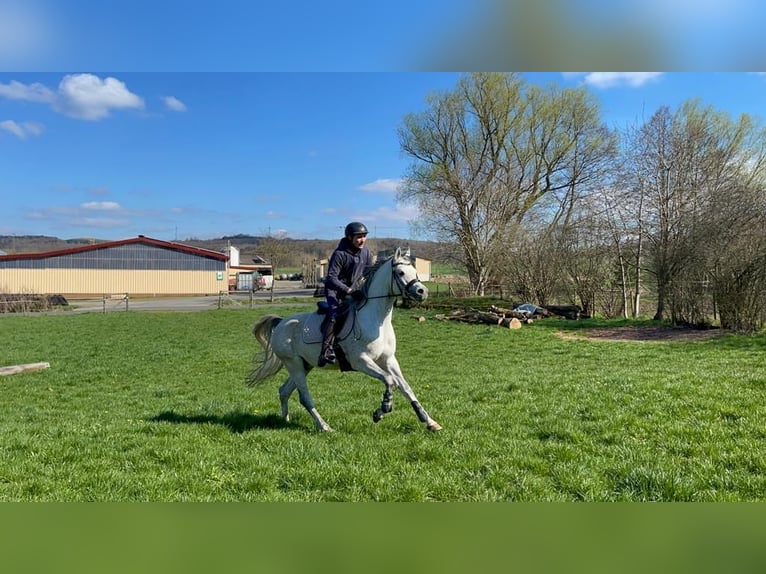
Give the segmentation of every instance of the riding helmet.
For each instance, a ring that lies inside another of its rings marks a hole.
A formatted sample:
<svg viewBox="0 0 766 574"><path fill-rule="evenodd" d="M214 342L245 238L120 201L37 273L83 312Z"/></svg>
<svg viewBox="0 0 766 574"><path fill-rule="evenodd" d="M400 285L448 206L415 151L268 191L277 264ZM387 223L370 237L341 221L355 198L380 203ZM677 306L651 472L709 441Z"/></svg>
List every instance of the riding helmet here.
<svg viewBox="0 0 766 574"><path fill-rule="evenodd" d="M359 222L350 222L345 228L345 237L351 237L354 235L367 234L369 233L367 227L363 223Z"/></svg>

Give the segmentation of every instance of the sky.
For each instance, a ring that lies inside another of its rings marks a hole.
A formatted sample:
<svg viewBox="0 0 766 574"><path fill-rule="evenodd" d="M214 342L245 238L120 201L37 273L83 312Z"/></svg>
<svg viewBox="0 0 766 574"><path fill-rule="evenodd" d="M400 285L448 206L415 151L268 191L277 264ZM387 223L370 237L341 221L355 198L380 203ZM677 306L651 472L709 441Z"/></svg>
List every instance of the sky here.
<svg viewBox="0 0 766 574"><path fill-rule="evenodd" d="M364 221L373 236L418 239L410 224L418 215L413 206L397 204L396 189L411 160L401 153L397 130L406 114L424 109L427 93L454 88L458 73L104 73L74 72L70 73L0 73L0 235L47 235L66 239L88 237L113 241L143 235L163 240L206 239L239 234L284 236L300 239L340 237L346 222ZM529 83L586 86L599 100L604 120L613 129L638 125L664 104L673 108L693 97L735 117L744 112L766 119L766 76L752 73L523 73Z"/></svg>
<svg viewBox="0 0 766 574"><path fill-rule="evenodd" d="M405 114L422 110L428 92L453 88L460 70L550 70L524 73L530 82L589 87L601 102L605 122L618 128L648 118L660 105L675 106L693 96L732 115L746 112L764 117L766 78L756 74L766 50L766 38L759 29L766 6L753 0L624 0L620 2L601 0L389 0L385 3L337 0L270 3L247 0L133 0L129 3L82 0L0 0L0 234L121 239L142 234L165 240L271 234L302 238L333 238L349 220L363 220L376 236L413 238L409 223L419 216L410 206L396 204L396 188L409 163L399 150L397 131ZM617 72L655 69L673 73ZM577 72L586 69L615 70L611 72Z"/></svg>

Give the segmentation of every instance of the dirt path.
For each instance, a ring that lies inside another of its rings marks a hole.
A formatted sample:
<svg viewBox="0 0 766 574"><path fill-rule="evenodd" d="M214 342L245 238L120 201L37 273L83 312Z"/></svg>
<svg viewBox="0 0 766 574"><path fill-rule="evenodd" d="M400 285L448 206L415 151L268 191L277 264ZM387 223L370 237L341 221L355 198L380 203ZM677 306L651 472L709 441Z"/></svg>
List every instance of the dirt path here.
<svg viewBox="0 0 766 574"><path fill-rule="evenodd" d="M580 339L610 341L661 342L686 341L696 341L709 339L725 333L719 329L708 329L704 330L685 328L661 327L636 327L628 326L616 328L595 328L576 332L568 332L558 331L557 335L566 339Z"/></svg>

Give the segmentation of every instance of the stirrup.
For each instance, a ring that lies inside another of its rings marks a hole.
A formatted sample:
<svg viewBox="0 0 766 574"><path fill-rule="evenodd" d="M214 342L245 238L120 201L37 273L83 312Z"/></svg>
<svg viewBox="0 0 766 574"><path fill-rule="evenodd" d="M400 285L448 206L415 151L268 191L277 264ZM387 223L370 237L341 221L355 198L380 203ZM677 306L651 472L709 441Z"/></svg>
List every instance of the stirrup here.
<svg viewBox="0 0 766 574"><path fill-rule="evenodd" d="M318 362L318 366L322 367L328 364L335 364L336 360L336 356L331 347L320 354Z"/></svg>

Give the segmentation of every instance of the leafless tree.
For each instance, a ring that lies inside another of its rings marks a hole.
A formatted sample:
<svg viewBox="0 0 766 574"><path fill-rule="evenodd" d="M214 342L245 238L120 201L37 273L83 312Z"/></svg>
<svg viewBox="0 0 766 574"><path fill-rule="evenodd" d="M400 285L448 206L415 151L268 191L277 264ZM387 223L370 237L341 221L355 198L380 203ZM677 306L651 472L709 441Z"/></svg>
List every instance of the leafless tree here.
<svg viewBox="0 0 766 574"><path fill-rule="evenodd" d="M663 319L674 288L679 288L679 278L689 266L699 265L699 252L693 249L699 230L705 228L705 207L716 194L726 193L734 182L741 179L744 172L752 170L752 162L763 163L759 152L754 154L754 123L745 115L733 121L729 116L695 100L690 100L681 105L676 112L661 106L636 133L629 161L633 171L632 185L641 201L642 211L639 226L642 239L647 242L649 261L648 270L655 276L657 303L654 319Z"/></svg>
<svg viewBox="0 0 766 574"><path fill-rule="evenodd" d="M542 88L528 85L516 74L476 73L462 76L453 91L429 95L425 111L406 115L399 131L401 149L412 161L399 195L400 199L417 204L422 214L421 225L435 237L457 242L475 295L483 295L488 283L498 273L498 264L507 248L506 240L534 208L545 206L552 218L565 217L581 190L592 182L614 145L613 135L602 125L597 103L585 89Z"/></svg>
<svg viewBox="0 0 766 574"><path fill-rule="evenodd" d="M262 238L259 243L259 249L266 257L271 265L273 276L270 291L270 301L274 302L274 290L277 268L289 253L289 248L283 237L269 233Z"/></svg>

